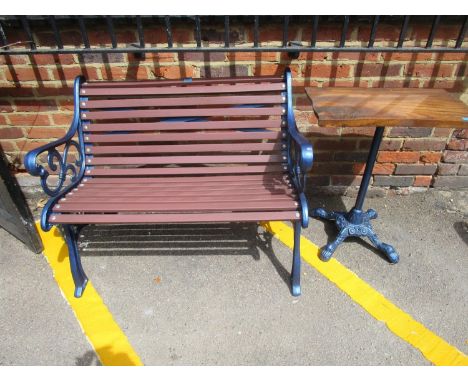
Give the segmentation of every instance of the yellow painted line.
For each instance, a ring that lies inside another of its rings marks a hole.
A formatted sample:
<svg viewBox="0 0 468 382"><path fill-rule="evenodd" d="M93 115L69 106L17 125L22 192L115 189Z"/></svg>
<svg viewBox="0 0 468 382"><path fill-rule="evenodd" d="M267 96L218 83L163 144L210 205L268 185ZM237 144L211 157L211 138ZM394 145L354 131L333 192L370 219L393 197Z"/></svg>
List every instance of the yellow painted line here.
<svg viewBox="0 0 468 382"><path fill-rule="evenodd" d="M312 242L301 236L301 255L304 260L328 279L360 305L372 316L378 320L384 322L392 332L422 352L425 358L434 364L443 366L468 365L468 358L465 354L425 327L378 292L355 274L333 258L328 262L321 261L318 257L320 249ZM261 225L287 246L293 248L294 240L293 229L282 222L265 222Z"/></svg>
<svg viewBox="0 0 468 382"><path fill-rule="evenodd" d="M40 236L44 245L43 253L51 267L56 281L63 295L71 307L89 341L93 347L102 365L115 366L120 365L124 366L143 365L138 355L129 342L125 334L114 320L112 315L89 280L85 292L81 298L74 298L74 283L71 275L68 257L68 250L65 242L58 229L54 227L48 232L41 231L40 225L36 223Z"/></svg>

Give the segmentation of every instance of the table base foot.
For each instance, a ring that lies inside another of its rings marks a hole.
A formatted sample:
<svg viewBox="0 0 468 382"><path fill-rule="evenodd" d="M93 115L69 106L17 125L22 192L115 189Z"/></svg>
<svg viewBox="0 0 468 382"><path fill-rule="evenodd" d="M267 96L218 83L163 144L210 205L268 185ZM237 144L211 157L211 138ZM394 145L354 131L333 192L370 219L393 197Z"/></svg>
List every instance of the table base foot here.
<svg viewBox="0 0 468 382"><path fill-rule="evenodd" d="M339 231L338 235L335 240L322 248L319 258L323 261L328 261L332 256L337 247L348 237L367 237L377 249L384 253L390 263L394 264L399 261L399 256L394 247L379 240L370 223L370 220L377 218L377 212L372 209L365 211L353 208L350 212L328 212L322 208L312 209L311 216L334 221Z"/></svg>

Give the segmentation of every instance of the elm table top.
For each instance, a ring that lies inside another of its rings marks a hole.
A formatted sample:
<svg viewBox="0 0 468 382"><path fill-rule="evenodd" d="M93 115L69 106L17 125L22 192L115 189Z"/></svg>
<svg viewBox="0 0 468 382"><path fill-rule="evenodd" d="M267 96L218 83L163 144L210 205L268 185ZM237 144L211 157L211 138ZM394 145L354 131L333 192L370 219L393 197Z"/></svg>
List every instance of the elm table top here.
<svg viewBox="0 0 468 382"><path fill-rule="evenodd" d="M306 93L312 102L313 108L317 115L319 126L324 127L363 127L388 126L462 128L468 128L468 107L454 95L442 89L420 89L408 88L400 89L366 88L324 88L306 87Z"/></svg>

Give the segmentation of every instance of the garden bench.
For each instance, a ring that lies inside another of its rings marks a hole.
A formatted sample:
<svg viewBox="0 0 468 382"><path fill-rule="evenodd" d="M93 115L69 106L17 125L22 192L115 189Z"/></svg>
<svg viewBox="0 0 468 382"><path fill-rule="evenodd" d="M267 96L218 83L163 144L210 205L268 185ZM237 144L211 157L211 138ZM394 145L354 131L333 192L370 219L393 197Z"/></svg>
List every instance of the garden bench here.
<svg viewBox="0 0 468 382"><path fill-rule="evenodd" d="M88 279L82 268L77 245L78 233L84 225L95 224L208 223L227 222L292 221L295 229L291 285L292 295L300 295L300 229L308 224L308 208L304 193L306 175L312 166L313 154L311 144L297 131L293 113L291 73L287 68L283 76L206 79L160 80L105 82L88 82L81 76L76 78L74 84L74 114L71 126L65 137L29 152L25 158L25 165L29 173L40 177L45 192L51 197L42 211L41 228L46 231L56 224L62 229L68 248L71 270L75 285L75 297L81 297ZM58 184L51 187L50 174L58 174Z"/></svg>

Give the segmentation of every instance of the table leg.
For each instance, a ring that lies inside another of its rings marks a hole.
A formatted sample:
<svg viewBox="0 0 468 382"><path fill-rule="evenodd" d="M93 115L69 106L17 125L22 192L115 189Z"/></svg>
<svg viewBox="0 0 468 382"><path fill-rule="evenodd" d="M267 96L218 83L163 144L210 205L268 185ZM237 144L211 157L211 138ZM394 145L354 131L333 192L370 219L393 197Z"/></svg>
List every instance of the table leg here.
<svg viewBox="0 0 468 382"><path fill-rule="evenodd" d="M338 246L348 237L367 237L377 249L383 252L391 263L398 263L399 257L394 248L390 245L380 241L374 231L369 220L377 218L377 211L370 209L364 212L362 209L377 155L383 136L384 128L379 126L376 129L368 156L364 173L359 190L355 205L349 212L328 212L321 208L312 209L311 216L334 221L338 227L339 233L335 240L324 247L319 256L324 261L328 261L331 257Z"/></svg>

